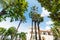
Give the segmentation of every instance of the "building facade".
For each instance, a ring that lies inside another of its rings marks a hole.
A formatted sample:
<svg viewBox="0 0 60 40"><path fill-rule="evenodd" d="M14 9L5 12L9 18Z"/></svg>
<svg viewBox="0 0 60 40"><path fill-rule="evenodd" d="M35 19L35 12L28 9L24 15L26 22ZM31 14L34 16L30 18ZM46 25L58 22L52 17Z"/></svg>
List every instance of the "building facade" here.
<svg viewBox="0 0 60 40"><path fill-rule="evenodd" d="M54 39L53 34L51 30L40 30L41 40L53 40ZM30 37L30 40L35 40L35 32L34 31L36 30L33 30L33 34L31 30L30 35L31 33ZM37 40L39 40L38 34L38 30L37 33Z"/></svg>

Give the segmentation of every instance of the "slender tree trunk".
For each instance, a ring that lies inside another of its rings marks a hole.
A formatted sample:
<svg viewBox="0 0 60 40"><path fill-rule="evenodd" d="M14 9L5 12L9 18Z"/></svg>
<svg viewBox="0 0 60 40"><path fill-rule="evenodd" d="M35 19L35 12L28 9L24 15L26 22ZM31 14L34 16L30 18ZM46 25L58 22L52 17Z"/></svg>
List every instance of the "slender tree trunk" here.
<svg viewBox="0 0 60 40"><path fill-rule="evenodd" d="M2 36L1 35L1 40L2 40Z"/></svg>
<svg viewBox="0 0 60 40"><path fill-rule="evenodd" d="M11 35L11 40L13 40L12 37Z"/></svg>
<svg viewBox="0 0 60 40"><path fill-rule="evenodd" d="M17 34L15 39L16 40L17 40Z"/></svg>
<svg viewBox="0 0 60 40"><path fill-rule="evenodd" d="M11 40L15 39L14 38L11 34Z"/></svg>
<svg viewBox="0 0 60 40"><path fill-rule="evenodd" d="M17 32L19 28L22 21L21 19L18 25L17 30ZM17 37L16 38L17 40Z"/></svg>
<svg viewBox="0 0 60 40"><path fill-rule="evenodd" d="M22 21L21 19L18 25L17 30L18 32L18 28L19 28Z"/></svg>
<svg viewBox="0 0 60 40"><path fill-rule="evenodd" d="M31 40L33 35L32 36L33 32L33 20L32 23L32 27L31 36L30 40Z"/></svg>
<svg viewBox="0 0 60 40"><path fill-rule="evenodd" d="M34 24L35 28L35 40L37 40L37 31L36 28L37 30L36 25L36 20Z"/></svg>
<svg viewBox="0 0 60 40"><path fill-rule="evenodd" d="M3 40L6 40L6 36L4 36Z"/></svg>
<svg viewBox="0 0 60 40"><path fill-rule="evenodd" d="M21 40L21 37L19 35L19 40Z"/></svg>
<svg viewBox="0 0 60 40"><path fill-rule="evenodd" d="M39 40L41 40L40 30L39 26L39 22L37 23L38 27L38 32Z"/></svg>
<svg viewBox="0 0 60 40"><path fill-rule="evenodd" d="M3 40L3 35L1 35L1 40Z"/></svg>

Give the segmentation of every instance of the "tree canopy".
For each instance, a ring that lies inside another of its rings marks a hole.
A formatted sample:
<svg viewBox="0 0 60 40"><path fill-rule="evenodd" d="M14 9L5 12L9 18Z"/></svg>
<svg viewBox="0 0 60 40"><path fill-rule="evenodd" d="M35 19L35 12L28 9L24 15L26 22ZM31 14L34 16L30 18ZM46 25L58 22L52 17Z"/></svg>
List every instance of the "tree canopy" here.
<svg viewBox="0 0 60 40"><path fill-rule="evenodd" d="M26 33L22 32L20 33L19 34L19 35L22 40L26 40Z"/></svg>
<svg viewBox="0 0 60 40"><path fill-rule="evenodd" d="M54 21L60 22L60 0L38 0L39 4L40 2L42 6L43 7L49 11L50 13L51 11L50 15L50 18Z"/></svg>
<svg viewBox="0 0 60 40"><path fill-rule="evenodd" d="M31 8L31 11L29 15L33 22L35 22L35 21L40 23L41 22L43 21L43 17L41 16L42 15L37 13L38 9L37 11L38 7L34 6Z"/></svg>
<svg viewBox="0 0 60 40"><path fill-rule="evenodd" d="M57 39L60 38L60 26L53 26L55 27L51 27L53 28L51 29L53 33L53 35L55 38L55 40L59 40Z"/></svg>
<svg viewBox="0 0 60 40"><path fill-rule="evenodd" d="M10 35L11 36L11 40L13 40L17 32L16 28L14 27L10 27L8 30L7 35Z"/></svg>
<svg viewBox="0 0 60 40"><path fill-rule="evenodd" d="M49 11L50 12L51 12L49 17L51 18L53 22L55 22L52 29L51 29L55 38L55 40L59 40L57 39L60 38L60 0L38 0L39 4L40 2L42 6L43 7Z"/></svg>
<svg viewBox="0 0 60 40"><path fill-rule="evenodd" d="M7 30L5 28L0 27L0 35L1 35Z"/></svg>
<svg viewBox="0 0 60 40"><path fill-rule="evenodd" d="M15 27L11 27L8 29L8 33L12 35L12 34L16 34L16 32L17 32Z"/></svg>
<svg viewBox="0 0 60 40"><path fill-rule="evenodd" d="M20 19L24 18L24 14L27 9L28 5L27 1L25 0L0 0L0 3L3 9L2 10L0 13L0 21L5 20L6 17L10 17L12 22L13 21L16 20L14 21L18 20L22 20ZM3 14L2 15L2 13L3 13Z"/></svg>

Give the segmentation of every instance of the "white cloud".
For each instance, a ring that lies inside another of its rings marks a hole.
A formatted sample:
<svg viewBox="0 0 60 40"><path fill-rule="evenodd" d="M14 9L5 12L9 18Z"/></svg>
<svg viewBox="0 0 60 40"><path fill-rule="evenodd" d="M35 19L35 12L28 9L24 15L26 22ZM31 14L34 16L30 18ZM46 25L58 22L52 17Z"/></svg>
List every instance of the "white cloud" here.
<svg viewBox="0 0 60 40"><path fill-rule="evenodd" d="M55 23L50 20L46 22L46 25L45 30L50 30L52 26L51 24Z"/></svg>
<svg viewBox="0 0 60 40"><path fill-rule="evenodd" d="M13 26L16 27L17 26L14 22L10 23L9 21L2 21L4 22L0 22L0 27L3 27L8 29L9 28Z"/></svg>
<svg viewBox="0 0 60 40"><path fill-rule="evenodd" d="M14 22L10 22L10 18L6 18L6 21L4 21L0 22L0 27L6 28L7 29L13 26L16 27L17 27L17 26L19 22L20 21L14 21L16 22L12 21Z"/></svg>
<svg viewBox="0 0 60 40"><path fill-rule="evenodd" d="M46 25L45 30L50 30L52 28L48 26L47 27Z"/></svg>
<svg viewBox="0 0 60 40"><path fill-rule="evenodd" d="M47 21L46 24L48 26L54 23L54 21L53 23L50 19L50 21Z"/></svg>
<svg viewBox="0 0 60 40"><path fill-rule="evenodd" d="M49 16L50 12L49 13L46 9L45 11L45 8L42 8L42 11L41 16L46 17L44 16Z"/></svg>

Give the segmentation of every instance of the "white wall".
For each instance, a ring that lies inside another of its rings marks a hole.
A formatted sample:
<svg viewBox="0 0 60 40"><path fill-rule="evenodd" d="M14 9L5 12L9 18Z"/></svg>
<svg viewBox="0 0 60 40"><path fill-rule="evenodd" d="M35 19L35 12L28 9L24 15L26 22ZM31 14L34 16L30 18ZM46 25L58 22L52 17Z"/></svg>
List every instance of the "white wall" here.
<svg viewBox="0 0 60 40"><path fill-rule="evenodd" d="M43 36L45 39L46 40L53 40L55 38L51 35L41 35L41 39Z"/></svg>

